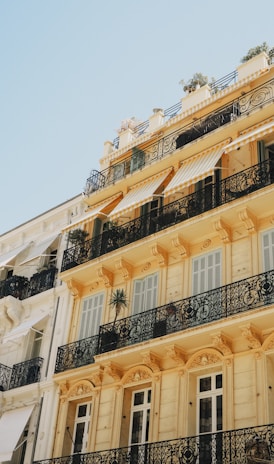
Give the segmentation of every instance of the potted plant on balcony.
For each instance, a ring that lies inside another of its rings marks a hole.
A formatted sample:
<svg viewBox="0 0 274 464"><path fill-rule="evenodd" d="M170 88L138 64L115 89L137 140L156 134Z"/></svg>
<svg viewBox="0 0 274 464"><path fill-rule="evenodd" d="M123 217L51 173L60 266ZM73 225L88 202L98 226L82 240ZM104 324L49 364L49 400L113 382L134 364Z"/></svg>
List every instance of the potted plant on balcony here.
<svg viewBox="0 0 274 464"><path fill-rule="evenodd" d="M198 72L194 74L191 79L190 79L186 82L183 80L182 80L178 83L181 84L183 86L183 90L187 93L190 93L203 86L207 84L208 82L208 77L199 72Z"/></svg>
<svg viewBox="0 0 274 464"><path fill-rule="evenodd" d="M76 229L69 231L68 238L69 242L73 245L83 245L86 239L89 234L87 231L77 228L79 229Z"/></svg>
<svg viewBox="0 0 274 464"><path fill-rule="evenodd" d="M103 352L107 351L111 351L111 350L116 348L118 339L118 335L115 329L115 323L119 314L120 314L121 310L127 307L128 303L127 297L124 289L117 289L112 292L109 303L109 305L114 309L115 313L114 319L110 329L102 333L101 340L102 350Z"/></svg>

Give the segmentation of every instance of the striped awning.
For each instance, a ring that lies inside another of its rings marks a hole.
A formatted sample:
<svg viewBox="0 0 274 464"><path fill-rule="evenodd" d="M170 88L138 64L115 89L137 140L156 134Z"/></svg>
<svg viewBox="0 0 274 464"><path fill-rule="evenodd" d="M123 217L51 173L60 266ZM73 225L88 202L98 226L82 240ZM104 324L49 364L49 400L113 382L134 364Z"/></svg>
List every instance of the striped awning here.
<svg viewBox="0 0 274 464"><path fill-rule="evenodd" d="M113 221L124 214L129 212L138 207L153 200L155 193L167 177L173 168L169 168L133 186L118 204L111 212L109 215L109 219Z"/></svg>
<svg viewBox="0 0 274 464"><path fill-rule="evenodd" d="M0 441L1 445L0 454L0 462L11 461L13 452L16 446L18 448L23 444L24 440L23 439L22 444L18 444L21 435L34 409L34 405L26 406L10 410L3 413L0 419Z"/></svg>
<svg viewBox="0 0 274 464"><path fill-rule="evenodd" d="M100 214L104 214L104 210L120 197L122 196L122 192L120 192L116 194L101 202L97 204L91 209L89 211L86 215L73 222L67 226L62 229L62 232L66 232L77 227L86 223L98 216Z"/></svg>
<svg viewBox="0 0 274 464"><path fill-rule="evenodd" d="M53 243L57 238L58 238L59 234L54 234L56 235L51 236L44 240L32 246L28 252L27 256L25 257L23 261L18 264L22 265L42 256L46 251Z"/></svg>
<svg viewBox="0 0 274 464"><path fill-rule="evenodd" d="M14 264L14 263L16 259L20 254L22 252L28 247L30 246L30 243L22 245L21 246L14 249L0 256L0 268Z"/></svg>
<svg viewBox="0 0 274 464"><path fill-rule="evenodd" d="M253 141L259 140L262 137L273 132L274 132L274 120L269 121L269 122L259 126L254 129L253 131L247 132L234 140L229 144L225 147L224 152L228 153L236 149Z"/></svg>
<svg viewBox="0 0 274 464"><path fill-rule="evenodd" d="M165 196L175 193L182 189L199 181L209 176L213 175L216 164L221 157L224 151L224 147L219 147L210 151L204 152L198 155L183 162L181 166L167 186L164 191Z"/></svg>

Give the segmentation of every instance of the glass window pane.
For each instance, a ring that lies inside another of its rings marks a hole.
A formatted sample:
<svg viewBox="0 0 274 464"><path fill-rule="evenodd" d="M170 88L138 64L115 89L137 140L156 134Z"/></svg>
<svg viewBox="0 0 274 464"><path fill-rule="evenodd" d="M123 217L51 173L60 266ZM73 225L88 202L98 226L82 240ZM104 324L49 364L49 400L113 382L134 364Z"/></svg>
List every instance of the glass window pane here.
<svg viewBox="0 0 274 464"><path fill-rule="evenodd" d="M75 453L80 452L82 451L83 439L85 425L84 421L83 423L78 423L76 427L75 437L74 442L74 448L73 452Z"/></svg>
<svg viewBox="0 0 274 464"><path fill-rule="evenodd" d="M85 403L84 405L80 405L78 409L78 417L82 417L86 416L87 409L87 405Z"/></svg>
<svg viewBox="0 0 274 464"><path fill-rule="evenodd" d="M216 389L221 388L222 388L222 374L218 374L217 376L216 374Z"/></svg>
<svg viewBox="0 0 274 464"><path fill-rule="evenodd" d="M144 392L142 391L143 392L138 392L134 394L134 405L139 405L144 404Z"/></svg>
<svg viewBox="0 0 274 464"><path fill-rule="evenodd" d="M149 436L149 431L150 415L150 410L147 410L146 425L145 441L148 442Z"/></svg>
<svg viewBox="0 0 274 464"><path fill-rule="evenodd" d="M148 397L147 402L150 403L151 403L151 390L148 390L147 395L148 393Z"/></svg>
<svg viewBox="0 0 274 464"><path fill-rule="evenodd" d="M131 438L131 442L132 444L141 443L142 441L142 427L143 415L143 411L135 411L133 415L132 432Z"/></svg>
<svg viewBox="0 0 274 464"><path fill-rule="evenodd" d="M212 432L212 398L202 398L204 399L200 399L200 433Z"/></svg>
<svg viewBox="0 0 274 464"><path fill-rule="evenodd" d="M209 391L211 390L211 377L207 377L205 378L201 378L200 381L200 392Z"/></svg>
<svg viewBox="0 0 274 464"><path fill-rule="evenodd" d="M217 409L217 430L222 430L222 395L218 396L217 397L216 405Z"/></svg>

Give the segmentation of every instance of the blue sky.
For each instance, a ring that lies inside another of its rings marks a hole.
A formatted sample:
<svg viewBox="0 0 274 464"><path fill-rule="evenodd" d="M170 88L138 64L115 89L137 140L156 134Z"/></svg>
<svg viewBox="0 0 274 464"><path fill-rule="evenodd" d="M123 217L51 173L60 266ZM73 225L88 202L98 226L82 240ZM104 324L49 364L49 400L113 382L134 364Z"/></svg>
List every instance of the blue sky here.
<svg viewBox="0 0 274 464"><path fill-rule="evenodd" d="M1 170L0 194L1 198L0 235L57 205L81 193L91 169L99 169L98 159L102 156L104 141L115 139L121 120L134 116L139 120L147 120L154 107L168 108L179 101L183 94L180 79L188 80L196 71L217 79L235 70L242 58L251 47L267 42L270 47L274 46L273 22L274 0L262 0L256 3L249 0L231 0L227 2L212 0L137 0L0 0L0 148Z"/></svg>

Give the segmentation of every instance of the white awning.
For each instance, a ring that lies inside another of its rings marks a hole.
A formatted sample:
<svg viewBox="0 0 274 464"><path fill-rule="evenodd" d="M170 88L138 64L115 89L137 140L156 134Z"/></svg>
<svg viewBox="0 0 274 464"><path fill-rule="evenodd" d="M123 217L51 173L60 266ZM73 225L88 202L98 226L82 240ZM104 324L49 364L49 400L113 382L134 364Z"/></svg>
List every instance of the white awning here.
<svg viewBox="0 0 274 464"><path fill-rule="evenodd" d="M26 336L29 332L31 329L36 330L32 328L46 317L48 316L48 313L44 313L46 314L41 314L20 324L20 325L13 329L8 333L4 336L2 342L5 343L11 341L13 341L23 336Z"/></svg>
<svg viewBox="0 0 274 464"><path fill-rule="evenodd" d="M225 147L224 152L228 153L238 148L251 142L259 139L264 136L273 132L274 130L274 120L271 121L258 127L252 131L246 133L237 138Z"/></svg>
<svg viewBox="0 0 274 464"><path fill-rule="evenodd" d="M66 232L82 224L84 224L88 222L100 214L103 214L104 209L105 209L112 203L122 195L122 191L105 200L99 203L91 209L90 209L88 214L70 224L62 229L62 232Z"/></svg>
<svg viewBox="0 0 274 464"><path fill-rule="evenodd" d="M18 264L22 265L42 256L45 252L53 243L57 238L59 234L55 234L54 236L49 237L46 239L37 244L32 246L29 251L27 257L21 262Z"/></svg>
<svg viewBox="0 0 274 464"><path fill-rule="evenodd" d="M29 406L23 407L8 411L3 414L0 419L0 462L10 461L12 457L13 452L24 429L34 409L34 404Z"/></svg>
<svg viewBox="0 0 274 464"><path fill-rule="evenodd" d="M109 215L110 220L114 220L124 214L144 204L153 200L155 192L160 186L164 181L170 172L171 172L172 168L169 168L156 175L149 178L132 187L129 191L113 210Z"/></svg>
<svg viewBox="0 0 274 464"><path fill-rule="evenodd" d="M14 249L0 256L0 268L3 267L4 267L10 264L18 257L20 253L26 249L30 244L29 243L27 244L21 245L21 246Z"/></svg>
<svg viewBox="0 0 274 464"><path fill-rule="evenodd" d="M202 153L192 158L183 162L181 166L167 186L164 191L165 196L172 194L209 176L213 175L216 164L219 160L224 152L224 148L217 147L219 148L214 149L210 152Z"/></svg>

